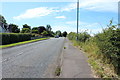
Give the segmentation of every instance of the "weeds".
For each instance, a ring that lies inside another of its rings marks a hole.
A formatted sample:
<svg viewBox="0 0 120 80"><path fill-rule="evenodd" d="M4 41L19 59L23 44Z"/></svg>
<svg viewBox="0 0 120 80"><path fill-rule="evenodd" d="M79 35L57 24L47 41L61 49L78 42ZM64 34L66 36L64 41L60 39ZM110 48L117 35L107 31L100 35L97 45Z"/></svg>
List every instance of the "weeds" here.
<svg viewBox="0 0 120 80"><path fill-rule="evenodd" d="M60 76L61 70L62 69L58 66L55 71L55 76Z"/></svg>
<svg viewBox="0 0 120 80"><path fill-rule="evenodd" d="M71 32L68 36L69 40L71 40L74 44L74 46L80 46L81 49L82 47L82 51L83 49L85 53L86 52L89 59L88 61L91 65L92 66L95 73L98 77L103 78L113 78L111 77L117 78L120 74L120 28L116 28L115 25L110 24L108 28L104 29L103 28L103 32L97 34L93 37L90 37L88 33L84 32L85 33L80 33L78 34L80 38L77 38L80 40L76 41L76 36L77 34L73 32Z"/></svg>
<svg viewBox="0 0 120 80"><path fill-rule="evenodd" d="M66 49L66 47L63 48Z"/></svg>

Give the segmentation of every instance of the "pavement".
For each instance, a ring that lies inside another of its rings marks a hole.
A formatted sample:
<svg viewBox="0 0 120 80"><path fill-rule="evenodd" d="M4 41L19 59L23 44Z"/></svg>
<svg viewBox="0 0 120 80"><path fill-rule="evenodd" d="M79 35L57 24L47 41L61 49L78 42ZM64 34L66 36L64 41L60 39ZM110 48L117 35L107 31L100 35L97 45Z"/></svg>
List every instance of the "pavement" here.
<svg viewBox="0 0 120 80"><path fill-rule="evenodd" d="M51 39L35 42L27 44L14 47L3 49L2 50L2 78L42 78L47 77L44 75L48 72L45 71L48 70L49 66L50 65L55 64L62 51L64 42L64 38L51 38ZM55 71L55 68L54 69Z"/></svg>
<svg viewBox="0 0 120 80"><path fill-rule="evenodd" d="M60 78L93 78L93 77L92 73L91 68L88 63L87 61L87 57L85 55L85 53L84 53L77 48L73 46L71 42L67 39L65 41L64 47L65 45L66 49L64 49L62 53L61 66L61 73Z"/></svg>

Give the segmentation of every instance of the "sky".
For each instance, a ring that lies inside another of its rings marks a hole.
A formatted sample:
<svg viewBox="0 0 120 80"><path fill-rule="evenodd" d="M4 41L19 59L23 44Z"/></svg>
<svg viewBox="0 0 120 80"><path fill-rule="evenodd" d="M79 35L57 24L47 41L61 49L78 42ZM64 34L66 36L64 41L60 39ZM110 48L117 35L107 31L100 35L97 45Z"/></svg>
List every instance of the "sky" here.
<svg viewBox="0 0 120 80"><path fill-rule="evenodd" d="M31 26L32 27L46 26L47 24L51 25L53 31L61 30L63 33L63 31L72 32L76 32L77 27L76 29L77 24L76 20L77 20L76 14L77 10L76 4L77 0L39 0L40 1L34 0L16 0L18 1L12 0L2 0L0 4L1 4L0 9L0 14L2 14L5 18L6 19L8 24L13 23L13 24L17 24L20 27L18 28L22 28L22 25L27 24ZM110 23L108 22L112 19L113 19L113 23L116 24L118 23L118 0L80 0L79 4L80 4L79 8L80 10L79 15L80 13L79 20L79 32L81 32L86 31L92 35L102 31L103 28L106 28L106 25Z"/></svg>

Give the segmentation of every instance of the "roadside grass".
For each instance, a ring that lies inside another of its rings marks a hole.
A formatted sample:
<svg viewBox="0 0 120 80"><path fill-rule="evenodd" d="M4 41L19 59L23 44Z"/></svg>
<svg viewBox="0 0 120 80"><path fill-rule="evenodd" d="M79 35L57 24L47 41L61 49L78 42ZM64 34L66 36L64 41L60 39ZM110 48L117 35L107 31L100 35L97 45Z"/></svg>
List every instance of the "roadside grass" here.
<svg viewBox="0 0 120 80"><path fill-rule="evenodd" d="M4 48L11 47L19 45L25 44L38 41L49 39L50 38L42 38L38 39L26 41L15 43L5 45L1 45L0 48Z"/></svg>
<svg viewBox="0 0 120 80"><path fill-rule="evenodd" d="M85 43L78 41L72 40L74 46L78 46L77 47L85 52L88 58L88 62L91 66L94 77L99 78L118 78L118 76L115 72L114 70L115 70L112 64L108 64L108 62L107 64L108 60L107 58L106 61L104 60L106 62L103 62L104 57L103 58L103 54L102 56L101 54L98 47L97 46L95 42L91 40L92 41L86 41Z"/></svg>

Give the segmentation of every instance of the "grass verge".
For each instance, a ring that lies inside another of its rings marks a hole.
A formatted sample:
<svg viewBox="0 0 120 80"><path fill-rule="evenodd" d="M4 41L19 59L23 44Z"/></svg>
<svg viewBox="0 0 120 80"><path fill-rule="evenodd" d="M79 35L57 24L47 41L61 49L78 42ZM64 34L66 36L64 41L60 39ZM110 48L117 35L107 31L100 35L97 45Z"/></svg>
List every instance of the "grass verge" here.
<svg viewBox="0 0 120 80"><path fill-rule="evenodd" d="M38 39L26 41L15 43L5 45L1 45L0 48L4 48L11 47L19 45L25 44L38 41L49 39L50 38L42 38Z"/></svg>
<svg viewBox="0 0 120 80"><path fill-rule="evenodd" d="M76 46L80 49L85 52L88 58L88 63L91 65L92 71L94 75L94 77L99 78L119 78L119 77L115 72L115 70L112 64L108 64L107 61L108 63L108 59L104 60L105 61L107 62L103 62L104 56L103 58L103 56L100 52L98 47L97 47L96 43L92 41L88 41L84 43L82 42L73 40L72 42L74 46Z"/></svg>

